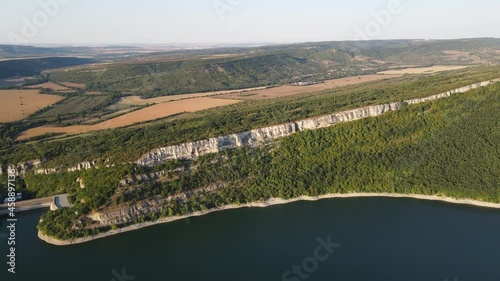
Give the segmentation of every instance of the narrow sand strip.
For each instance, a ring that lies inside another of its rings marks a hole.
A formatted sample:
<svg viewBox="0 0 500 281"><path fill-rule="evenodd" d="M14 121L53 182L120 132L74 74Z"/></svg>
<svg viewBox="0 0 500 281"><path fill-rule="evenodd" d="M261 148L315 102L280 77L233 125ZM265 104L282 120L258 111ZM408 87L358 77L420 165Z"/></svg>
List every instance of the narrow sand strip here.
<svg viewBox="0 0 500 281"><path fill-rule="evenodd" d="M53 238L38 232L38 237L47 243L60 246L65 246L83 243L102 238L139 229L163 223L167 223L192 217L202 216L213 212L250 207L267 207L275 205L279 205L301 201L316 201L324 199L339 198L381 197L398 198L409 198L425 200L436 201L482 207L500 209L500 203L493 203L480 201L469 199L457 199L445 196L431 195L405 194L375 193L349 193L345 194L328 194L315 197L303 196L291 199L272 198L263 202L257 202L238 205L233 204L181 216L169 217L164 217L152 222L139 223L115 230L113 230L92 236L70 240L61 240Z"/></svg>

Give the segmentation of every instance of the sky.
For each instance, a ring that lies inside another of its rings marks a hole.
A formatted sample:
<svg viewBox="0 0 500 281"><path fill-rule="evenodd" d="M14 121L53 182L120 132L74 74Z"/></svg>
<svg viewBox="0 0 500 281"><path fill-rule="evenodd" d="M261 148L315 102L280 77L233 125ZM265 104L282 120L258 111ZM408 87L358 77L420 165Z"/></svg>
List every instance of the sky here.
<svg viewBox="0 0 500 281"><path fill-rule="evenodd" d="M0 0L0 44L26 44L30 45L45 44L94 45L107 44L202 44L282 43L324 41L386 39L441 39L487 37L500 37L500 0L346 0L342 1L330 0L124 0Z"/></svg>

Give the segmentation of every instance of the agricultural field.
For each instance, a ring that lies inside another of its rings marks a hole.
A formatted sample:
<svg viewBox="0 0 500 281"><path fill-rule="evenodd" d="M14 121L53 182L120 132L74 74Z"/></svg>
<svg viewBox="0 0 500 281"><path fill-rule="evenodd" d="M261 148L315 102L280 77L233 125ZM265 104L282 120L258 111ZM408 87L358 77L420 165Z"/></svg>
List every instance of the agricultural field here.
<svg viewBox="0 0 500 281"><path fill-rule="evenodd" d="M495 59L496 60L500 59L500 52L498 49L490 48L484 48L472 53L467 51L461 50L444 50L443 53L446 54L448 59L463 62L472 62L476 64L482 64L495 63Z"/></svg>
<svg viewBox="0 0 500 281"><path fill-rule="evenodd" d="M78 125L61 127L57 126L43 126L27 130L19 136L19 140L27 139L50 133L80 134L86 132L127 126L142 122L154 120L185 112L195 112L205 109L234 104L238 100L248 99L253 100L278 98L311 92L315 92L340 87L400 77L402 75L385 75L376 74L372 75L355 76L338 79L328 80L323 83L305 86L282 86L270 88L263 87L251 88L229 91L220 91L179 95L142 99L138 96L130 96L119 98L117 102L110 103L110 95L87 95L71 97L64 101L54 108L35 116L37 118L56 118L70 119L70 121L78 121ZM86 114L88 118L90 112L98 110L106 111L104 115L94 116L89 119L72 119ZM151 105L155 105L129 113L133 107ZM96 124L90 124L98 121L102 118L112 118Z"/></svg>
<svg viewBox="0 0 500 281"><path fill-rule="evenodd" d="M195 112L203 110L232 104L240 102L236 100L219 99L204 97L168 102L155 105L126 114L120 116L94 125L79 125L62 127L48 126L43 126L30 129L20 134L18 139L21 140L27 139L51 133L78 134L94 131L128 126L137 123L154 120L185 112Z"/></svg>
<svg viewBox="0 0 500 281"><path fill-rule="evenodd" d="M2 163L16 163L47 156L47 165L57 165L70 166L88 159L109 158L112 163L119 163L135 160L154 147L160 147L222 135L232 134L250 129L274 125L353 108L428 96L464 86L500 77L500 69L496 67L476 67L435 74L413 75L336 88L319 92L296 95L275 99L252 100L186 114L180 114L146 123L108 130L102 130L76 137L56 139L52 141L35 140L31 142L19 141L20 136L24 140L32 135L40 135L51 131L46 128L40 129L40 125L35 124L36 128L13 124L9 127L5 128L3 142L10 145L11 149L2 153L1 158ZM156 106L194 101L189 99L161 104ZM56 128L61 131L76 127L77 123L73 126ZM72 147L71 154L63 153L67 147ZM128 148L124 151L122 146L117 146L116 143L122 143ZM139 110L120 116L122 118L130 114L139 112L144 109ZM86 131L97 127L87 127ZM211 100L210 96L202 99ZM31 135L27 137L28 128ZM19 135L25 133L24 137Z"/></svg>
<svg viewBox="0 0 500 281"><path fill-rule="evenodd" d="M26 86L25 88L32 89L42 89L51 90L59 92L66 92L71 91L71 89L60 85L53 82L46 82L44 83L30 86Z"/></svg>
<svg viewBox="0 0 500 281"><path fill-rule="evenodd" d="M428 74L445 71L457 70L469 67L467 66L445 66L435 65L437 66L427 67L418 67L402 69L391 70L379 72L379 74L392 75L416 74Z"/></svg>
<svg viewBox="0 0 500 281"><path fill-rule="evenodd" d="M119 116L136 110L140 110L142 108L140 107L128 107L130 108L126 108L117 110L109 110L105 109L103 112L90 116L86 116L89 118L80 118L78 125L94 125Z"/></svg>
<svg viewBox="0 0 500 281"><path fill-rule="evenodd" d="M246 100L248 99L252 100L269 99L282 97L331 89L338 87L353 85L399 77L402 75L387 75L375 74L373 75L367 75L355 76L337 79L328 80L322 83L304 86L290 86L288 85L263 89L257 90L225 94L217 97L219 98L240 99Z"/></svg>
<svg viewBox="0 0 500 281"><path fill-rule="evenodd" d="M80 95L78 96L74 96L68 97L62 101L56 106L45 111L39 113L33 116L32 115L32 119L47 119L45 118L53 119L57 117L64 119L73 118L77 116L84 115L89 115L93 112L102 109L111 104L116 100L116 97L112 95Z"/></svg>
<svg viewBox="0 0 500 281"><path fill-rule="evenodd" d="M229 91L223 91L209 92L188 94L159 97L155 98L143 99L139 96L129 96L121 98L119 102L109 107L111 109L127 107L132 106L146 105L151 104L156 104L173 101L187 99L203 97L214 96L218 98L224 95L229 94L234 94L253 91L258 90L262 90L267 87L258 87L256 88L251 88Z"/></svg>
<svg viewBox="0 0 500 281"><path fill-rule="evenodd" d="M45 94L40 94L38 90L0 90L0 123L18 121L26 118L37 111L54 104L63 99L62 96Z"/></svg>
<svg viewBox="0 0 500 281"><path fill-rule="evenodd" d="M86 85L84 84L79 83L65 82L61 82L59 83L67 87L74 88L84 89Z"/></svg>

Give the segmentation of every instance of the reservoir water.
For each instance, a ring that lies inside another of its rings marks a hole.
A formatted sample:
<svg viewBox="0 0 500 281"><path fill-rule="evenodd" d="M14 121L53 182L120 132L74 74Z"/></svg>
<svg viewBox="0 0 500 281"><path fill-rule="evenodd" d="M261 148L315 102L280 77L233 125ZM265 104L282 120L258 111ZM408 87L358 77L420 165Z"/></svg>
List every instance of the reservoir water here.
<svg viewBox="0 0 500 281"><path fill-rule="evenodd" d="M447 280L500 281L500 210L409 199L373 198L332 199L313 202L300 202L266 208L248 208L214 213L204 216L151 227L78 245L59 247L44 243L36 237L36 224L44 210L19 215L16 232L17 249L16 274L7 274L7 244L5 238L0 238L1 257L0 280L65 280L117 281L162 280L232 280L259 280L325 280L442 281ZM2 217L0 233L6 233L6 220Z"/></svg>

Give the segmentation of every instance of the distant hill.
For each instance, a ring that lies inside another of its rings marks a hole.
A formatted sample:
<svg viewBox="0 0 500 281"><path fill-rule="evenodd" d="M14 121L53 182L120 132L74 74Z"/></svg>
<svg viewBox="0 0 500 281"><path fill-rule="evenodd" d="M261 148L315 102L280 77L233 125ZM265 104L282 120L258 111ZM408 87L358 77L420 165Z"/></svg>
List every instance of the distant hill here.
<svg viewBox="0 0 500 281"><path fill-rule="evenodd" d="M17 76L31 76L40 74L43 70L87 64L95 62L96 61L92 59L71 57L50 57L48 58L26 59L20 59L0 61L0 79L5 78Z"/></svg>
<svg viewBox="0 0 500 281"><path fill-rule="evenodd" d="M481 39L437 40L398 40L327 42L269 46L245 48L230 48L178 51L148 54L135 57L126 61L90 67L78 67L71 69L48 71L49 79L56 81L67 81L87 84L88 89L102 91L134 92L147 97L232 89L281 84L303 81L310 82L318 82L329 79L371 73L391 68L396 68L409 65L424 66L440 64L449 65L467 65L496 64L500 63L500 39L485 38Z"/></svg>
<svg viewBox="0 0 500 281"><path fill-rule="evenodd" d="M54 56L60 54L59 50L52 48L36 47L32 46L14 45L0 45L0 58L20 58L27 57L50 56Z"/></svg>
<svg viewBox="0 0 500 281"><path fill-rule="evenodd" d="M318 81L335 76L360 74L364 72L359 66L349 63L352 55L342 52L330 55L340 62L334 65L326 65L317 60L296 56L286 53L282 53L255 55L240 55L235 58L198 59L192 60L123 63L108 65L76 68L62 71L51 71L49 75L51 80L60 81L69 81L87 84L87 89L102 91L131 91L141 93L148 96L155 96L245 88L260 86L281 84L294 81Z"/></svg>

